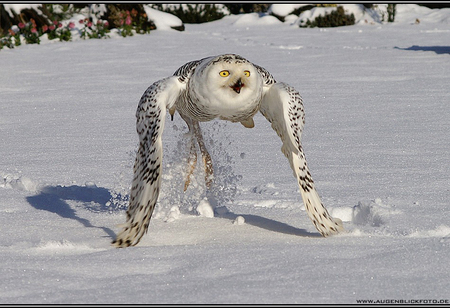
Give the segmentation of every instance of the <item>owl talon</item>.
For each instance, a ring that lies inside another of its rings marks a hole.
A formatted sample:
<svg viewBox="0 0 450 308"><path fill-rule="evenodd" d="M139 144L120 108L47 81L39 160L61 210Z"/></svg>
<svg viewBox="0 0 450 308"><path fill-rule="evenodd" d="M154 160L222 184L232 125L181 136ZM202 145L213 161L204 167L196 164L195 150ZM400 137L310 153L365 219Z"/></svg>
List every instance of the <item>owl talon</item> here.
<svg viewBox="0 0 450 308"><path fill-rule="evenodd" d="M171 121L173 121L174 117L174 114L176 110L175 106L169 109L169 113L171 117Z"/></svg>
<svg viewBox="0 0 450 308"><path fill-rule="evenodd" d="M254 121L252 117L249 118L245 120L240 122L244 127L249 128L253 128L254 126Z"/></svg>

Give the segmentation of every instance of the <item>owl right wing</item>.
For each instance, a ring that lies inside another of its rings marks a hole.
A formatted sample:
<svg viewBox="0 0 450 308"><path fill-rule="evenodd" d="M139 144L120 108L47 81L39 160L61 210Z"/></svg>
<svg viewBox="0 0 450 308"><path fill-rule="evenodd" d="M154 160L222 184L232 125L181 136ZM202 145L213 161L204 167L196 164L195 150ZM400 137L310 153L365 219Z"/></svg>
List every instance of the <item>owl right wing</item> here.
<svg viewBox="0 0 450 308"><path fill-rule="evenodd" d="M181 82L185 83L190 77L195 68L204 60L208 58L204 58L204 59L192 61L185 64L176 70L174 74L172 75L177 76L178 76L180 82Z"/></svg>
<svg viewBox="0 0 450 308"><path fill-rule="evenodd" d="M122 225L123 229L119 232L116 238L112 243L114 247L126 247L136 245L147 231L150 220L159 195L161 178L162 164L162 135L165 123L166 109L172 108L178 98L185 89L187 84L180 82L178 76L173 76L158 81L151 85L141 97L136 113L137 122L136 127L139 138L139 146L134 167L134 176L131 189L129 205L127 211L127 216L126 223Z"/></svg>
<svg viewBox="0 0 450 308"><path fill-rule="evenodd" d="M305 158L302 147L301 140L302 131L304 126L304 112L301 95L294 88L284 83L274 83L264 86L263 98L261 104L260 111L270 123L282 141L282 151L288 159L291 167L298 182L302 198L308 215L317 229L323 236L327 236L344 231L341 219L331 217L331 216L323 205L316 189Z"/></svg>

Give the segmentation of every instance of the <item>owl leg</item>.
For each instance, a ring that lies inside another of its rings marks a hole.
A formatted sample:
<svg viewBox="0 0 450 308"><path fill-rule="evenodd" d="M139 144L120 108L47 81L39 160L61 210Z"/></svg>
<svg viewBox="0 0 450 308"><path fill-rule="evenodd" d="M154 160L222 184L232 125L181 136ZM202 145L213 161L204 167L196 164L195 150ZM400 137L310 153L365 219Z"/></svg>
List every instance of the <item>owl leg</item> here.
<svg viewBox="0 0 450 308"><path fill-rule="evenodd" d="M188 158L188 162L187 173L184 187L184 191L186 191L190 183L190 180L193 173L195 169L197 161L197 149L194 137L195 136L191 135L191 141L190 152Z"/></svg>
<svg viewBox="0 0 450 308"><path fill-rule="evenodd" d="M213 171L213 167L211 157L209 153L206 148L201 131L200 127L199 122L188 117L184 115L180 114L181 118L187 123L189 129L189 133L192 134L191 141L190 151L188 159L188 166L187 175L184 187L185 192L189 186L191 177L195 169L197 160L197 149L194 138L196 138L199 146L203 161L205 170L205 183L207 188L210 189L214 178Z"/></svg>
<svg viewBox="0 0 450 308"><path fill-rule="evenodd" d="M190 118L180 113L181 118L185 121L188 127L189 131L188 135L190 136L190 144L191 142L190 148L187 165L186 178L184 187L184 191L186 191L190 183L191 177L195 169L197 161L197 150L195 138L194 133L194 127L193 120Z"/></svg>
<svg viewBox="0 0 450 308"><path fill-rule="evenodd" d="M212 161L209 153L206 148L202 135L200 128L199 122L197 121L193 121L193 124L194 134L197 139L202 156L203 164L204 162L205 174L205 180L206 186L209 190L210 189L214 178Z"/></svg>

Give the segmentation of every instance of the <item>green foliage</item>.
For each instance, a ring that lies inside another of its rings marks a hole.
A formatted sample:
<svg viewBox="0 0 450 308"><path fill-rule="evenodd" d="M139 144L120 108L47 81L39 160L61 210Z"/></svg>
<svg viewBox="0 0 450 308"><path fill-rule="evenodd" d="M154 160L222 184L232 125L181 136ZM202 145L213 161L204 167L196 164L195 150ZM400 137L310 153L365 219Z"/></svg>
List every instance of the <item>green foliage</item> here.
<svg viewBox="0 0 450 308"><path fill-rule="evenodd" d="M60 41L71 41L72 37L70 29L71 25L73 25L72 23L68 25L70 26L64 27L62 27L58 33L59 35L59 37L58 37Z"/></svg>
<svg viewBox="0 0 450 308"><path fill-rule="evenodd" d="M35 22L32 18L31 21L25 24L23 23L19 23L19 26L18 24L20 34L24 37L26 43L29 44L39 44L40 42L40 35Z"/></svg>
<svg viewBox="0 0 450 308"><path fill-rule="evenodd" d="M313 9L316 6L312 5L305 5L303 6L302 6L296 9L292 12L289 14L293 14L299 16L302 12Z"/></svg>
<svg viewBox="0 0 450 308"><path fill-rule="evenodd" d="M14 43L12 46L9 43L7 47L9 48L13 48L16 46L20 46L21 44L21 36L19 28L17 26L17 32L16 32L11 29L9 29L9 35L5 36L6 40L11 42L12 43L13 38L14 39ZM1 50L1 45L0 48Z"/></svg>
<svg viewBox="0 0 450 308"><path fill-rule="evenodd" d="M49 26L44 25L42 28L41 33L44 34L46 33L49 40L58 39L61 41L71 41L72 37L71 31L69 31L75 27L75 26L72 22L67 25L68 26L64 26L58 21L56 20Z"/></svg>
<svg viewBox="0 0 450 308"><path fill-rule="evenodd" d="M74 23L70 22L65 26L60 22L58 18L70 19L76 11L83 9L87 5L76 7L72 5L65 5L47 4L42 7L42 14L46 16L45 22L41 27L32 17L29 22L21 22L11 27L8 31L6 35L0 35L0 49L6 47L11 49L24 43L29 44L39 44L41 40L41 36L46 35L49 40L71 41L76 28ZM124 37L136 34L145 34L150 32L150 30L155 28L153 22L149 21L144 11L133 9L131 4L130 10L121 9L116 6L110 6L108 18L112 20L120 35ZM81 39L88 39L109 38L109 28L111 23L106 20L99 19L95 25L88 17L79 21L78 32ZM49 24L48 20L52 20Z"/></svg>
<svg viewBox="0 0 450 308"><path fill-rule="evenodd" d="M84 26L80 31L81 33L80 37L84 39L88 39L86 38L92 39L109 38L108 34L110 31L108 28L109 23L106 21L98 20L96 25L95 25L87 18L83 19L78 22Z"/></svg>
<svg viewBox="0 0 450 308"><path fill-rule="evenodd" d="M260 13L268 12L267 11L270 6L270 4L263 4L243 3L233 3L229 4L224 4L225 7L227 7L231 14L251 13L255 12Z"/></svg>
<svg viewBox="0 0 450 308"><path fill-rule="evenodd" d="M12 37L11 35L7 35L5 36L0 38L0 49L2 49L4 47L10 48L10 49L14 48L15 44L12 41Z"/></svg>
<svg viewBox="0 0 450 308"><path fill-rule="evenodd" d="M350 25L355 25L355 18L353 13L349 15L345 13L343 6L338 6L337 9L329 13L324 16L317 16L313 21L307 20L305 24L299 27L336 27Z"/></svg>
<svg viewBox="0 0 450 308"><path fill-rule="evenodd" d="M145 34L150 33L150 30L154 29L154 24L148 21L148 18L143 9L143 8L138 6L136 10L133 6L130 10L126 9L122 9L119 5L108 5L108 11L107 18L119 31L120 35L124 37L129 36L133 36L134 33L141 34Z"/></svg>
<svg viewBox="0 0 450 308"><path fill-rule="evenodd" d="M394 22L395 18L396 10L396 4L388 4L387 8L388 18L388 22Z"/></svg>
<svg viewBox="0 0 450 308"><path fill-rule="evenodd" d="M189 4L168 6L164 7L164 5L160 4L155 4L154 8L174 15L178 17L184 23L201 23L208 22L220 19L226 15L214 4Z"/></svg>
<svg viewBox="0 0 450 308"><path fill-rule="evenodd" d="M71 4L43 4L41 8L40 9L43 13L44 15L48 17L49 20L53 21L60 20L64 20L68 19L72 16L77 13L79 13L80 9L73 6L75 5Z"/></svg>
<svg viewBox="0 0 450 308"><path fill-rule="evenodd" d="M153 27L154 25L148 22L148 18L146 14L144 13L139 13L136 10L132 9L130 15L131 13L131 16L132 26L135 32L139 34L148 34Z"/></svg>

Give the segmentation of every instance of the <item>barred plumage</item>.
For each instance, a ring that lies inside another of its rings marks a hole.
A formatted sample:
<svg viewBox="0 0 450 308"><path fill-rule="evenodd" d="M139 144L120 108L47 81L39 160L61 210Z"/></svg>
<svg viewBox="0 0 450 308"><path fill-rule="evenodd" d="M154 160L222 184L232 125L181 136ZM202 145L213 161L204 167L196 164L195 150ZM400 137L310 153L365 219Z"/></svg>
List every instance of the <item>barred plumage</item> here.
<svg viewBox="0 0 450 308"><path fill-rule="evenodd" d="M185 83L188 79L193 71L200 62L205 59L201 59L203 60L198 60L189 62L177 69L173 75L175 76L179 76L179 81L183 83Z"/></svg>
<svg viewBox="0 0 450 308"><path fill-rule="evenodd" d="M241 56L233 54L226 54L189 62L177 69L173 76L157 81L146 90L137 108L137 130L140 140L140 144L136 159L129 207L127 211L127 218L122 230L112 244L117 247L124 247L136 245L147 231L150 219L158 198L161 178L162 154L162 132L164 127L166 107L172 116L176 110L187 124L192 137L185 190L189 184L197 159L196 145L200 148L205 169L205 181L209 189L213 179L213 171L211 158L202 139L199 123L217 118L240 123L249 128L254 126L253 117L259 110L268 120L282 141L282 151L287 158L298 182L302 198L308 215L319 232L324 236L335 234L343 231L342 222L336 218L332 218L321 202L308 168L301 144L301 136L304 124L304 114L302 98L294 88L284 83L278 83L266 69L250 62Z"/></svg>

